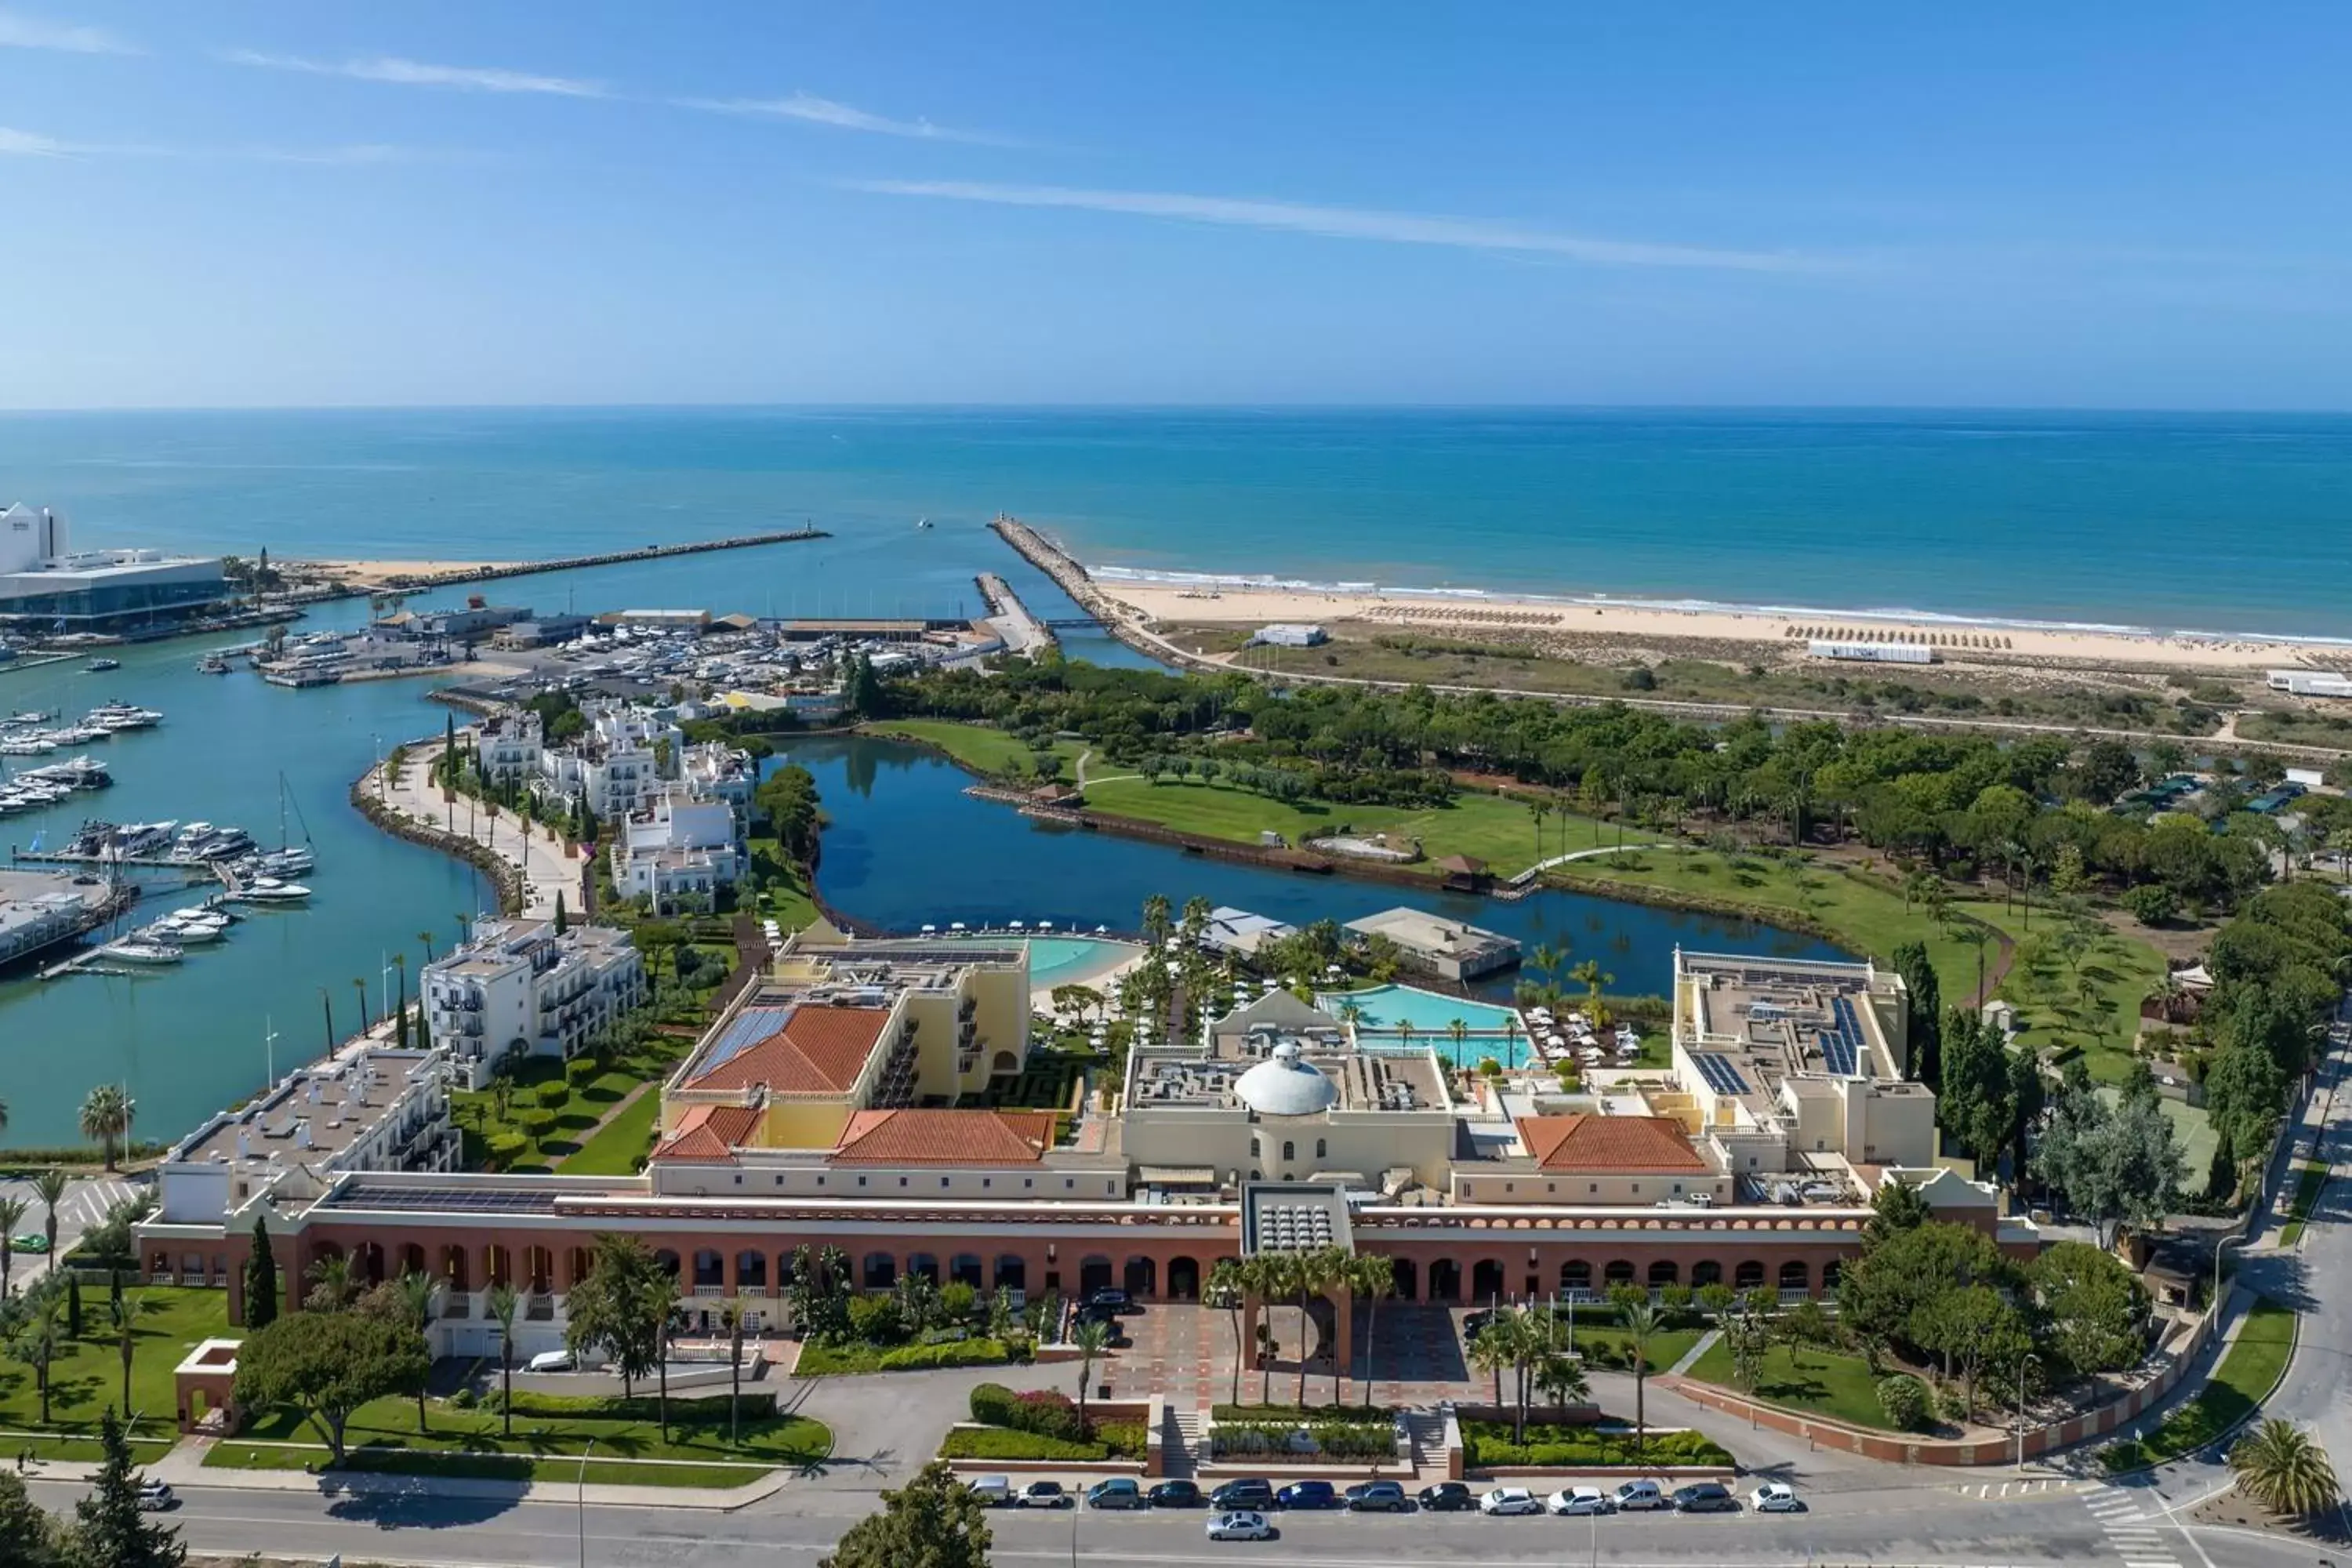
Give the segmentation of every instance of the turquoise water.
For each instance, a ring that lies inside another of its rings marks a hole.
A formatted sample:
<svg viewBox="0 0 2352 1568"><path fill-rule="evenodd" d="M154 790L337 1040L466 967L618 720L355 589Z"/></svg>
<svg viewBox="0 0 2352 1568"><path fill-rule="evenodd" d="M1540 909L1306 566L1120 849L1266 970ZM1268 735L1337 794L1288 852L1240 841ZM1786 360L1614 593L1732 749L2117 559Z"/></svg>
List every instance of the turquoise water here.
<svg viewBox="0 0 2352 1568"><path fill-rule="evenodd" d="M1410 1026L1424 1044L1433 1037L1450 1040L1450 1024L1459 1018L1475 1034L1500 1034L1507 1025L1523 1030L1513 1009L1400 984L1390 984L1343 993L1322 994L1318 1001L1324 1011L1335 1014L1343 1003L1351 1002L1363 1011L1358 1021L1358 1034L1394 1037L1400 1026Z"/></svg>
<svg viewBox="0 0 2352 1568"><path fill-rule="evenodd" d="M13 493L68 510L92 541L317 553L512 557L753 531L813 519L839 535L824 545L746 563L671 563L624 577L665 598L723 595L735 608L844 612L971 602L971 570L1003 558L976 530L1001 508L1061 532L1090 560L1141 567L1853 608L1899 607L2047 620L2352 635L2352 418L2341 416L1750 410L1113 411L1013 410L477 410L0 415L0 467ZM916 516L939 525L917 541Z"/></svg>
<svg viewBox="0 0 2352 1568"><path fill-rule="evenodd" d="M1080 937L1043 937L1028 936L1032 989L1087 981L1133 954L1138 949L1126 942ZM992 937L972 936L972 942L1003 941L1003 935Z"/></svg>

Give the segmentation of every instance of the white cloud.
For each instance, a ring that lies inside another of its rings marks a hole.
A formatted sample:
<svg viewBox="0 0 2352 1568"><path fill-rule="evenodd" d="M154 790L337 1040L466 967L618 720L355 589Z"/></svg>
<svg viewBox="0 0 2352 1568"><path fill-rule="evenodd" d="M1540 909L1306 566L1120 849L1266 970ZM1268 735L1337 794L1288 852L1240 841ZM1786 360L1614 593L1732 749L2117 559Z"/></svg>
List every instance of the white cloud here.
<svg viewBox="0 0 2352 1568"><path fill-rule="evenodd" d="M173 147L134 143L114 144L73 142L26 131L0 127L0 157L174 159L342 166L416 162L449 155L422 150L385 144L359 144L310 148L250 145Z"/></svg>
<svg viewBox="0 0 2352 1568"><path fill-rule="evenodd" d="M368 57L332 61L239 49L215 51L215 58L228 63L265 68L342 77L375 82L488 92L593 98L608 96L604 83L501 68L446 66L394 57Z"/></svg>
<svg viewBox="0 0 2352 1568"><path fill-rule="evenodd" d="M915 139L995 145L1014 145L1011 142L992 135L942 127L923 119L896 120L803 92L796 92L787 98L761 100L721 100L687 99L675 100L679 107L746 117L788 119L858 132Z"/></svg>
<svg viewBox="0 0 2352 1568"><path fill-rule="evenodd" d="M1832 264L1793 253L1717 248L1579 236L1482 220L1290 203L1177 194L959 182L849 181L848 188L885 195L1034 207L1064 208L1316 235L1329 237L1558 257L1599 265L1769 271L1816 271Z"/></svg>
<svg viewBox="0 0 2352 1568"><path fill-rule="evenodd" d="M105 30L81 26L55 23L41 19L0 11L0 47L16 47L87 54L132 54L140 51Z"/></svg>

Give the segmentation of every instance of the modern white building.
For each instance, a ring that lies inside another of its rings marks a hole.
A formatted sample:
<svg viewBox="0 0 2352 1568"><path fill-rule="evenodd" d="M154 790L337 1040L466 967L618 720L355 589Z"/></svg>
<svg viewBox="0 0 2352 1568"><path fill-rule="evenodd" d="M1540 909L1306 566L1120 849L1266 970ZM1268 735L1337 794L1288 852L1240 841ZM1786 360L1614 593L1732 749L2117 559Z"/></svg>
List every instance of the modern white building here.
<svg viewBox="0 0 2352 1568"><path fill-rule="evenodd" d="M656 913L709 907L720 890L732 886L748 866L743 810L725 798L702 796L689 784L682 782L667 785L626 816L611 852L612 879L623 899L646 898Z"/></svg>
<svg viewBox="0 0 2352 1568"><path fill-rule="evenodd" d="M665 780L658 763L659 742L667 742L673 777L685 745L683 733L666 711L613 701L583 708L588 731L569 742L542 749L539 794L553 802L568 804L583 798L599 820L637 808Z"/></svg>
<svg viewBox="0 0 2352 1568"><path fill-rule="evenodd" d="M37 510L19 502L0 510L0 624L13 623L50 634L112 634L177 620L217 607L231 597L221 558L178 555L151 549L71 550L67 520L47 508Z"/></svg>
<svg viewBox="0 0 2352 1568"><path fill-rule="evenodd" d="M539 713L527 710L517 710L490 716L478 727L475 736L476 763L484 776L499 783L537 779L542 772L544 760L543 724Z"/></svg>
<svg viewBox="0 0 2352 1568"><path fill-rule="evenodd" d="M479 1088L508 1051L566 1058L577 1054L590 1036L643 1000L646 984L642 957L626 931L594 925L575 925L559 935L551 921L486 920L477 923L471 940L425 967L422 990L433 1045L447 1052L457 1075L469 1088Z"/></svg>
<svg viewBox="0 0 2352 1568"><path fill-rule="evenodd" d="M2338 672L2310 669L2273 669L2266 672L2269 689L2300 696L2339 698L2352 697L2352 678Z"/></svg>

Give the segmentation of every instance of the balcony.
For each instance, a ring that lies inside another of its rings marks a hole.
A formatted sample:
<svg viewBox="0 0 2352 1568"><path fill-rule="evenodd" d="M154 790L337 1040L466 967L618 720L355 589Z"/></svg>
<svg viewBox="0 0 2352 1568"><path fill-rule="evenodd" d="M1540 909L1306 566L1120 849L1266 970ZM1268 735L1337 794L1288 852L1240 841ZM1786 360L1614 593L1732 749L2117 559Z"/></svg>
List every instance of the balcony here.
<svg viewBox="0 0 2352 1568"><path fill-rule="evenodd" d="M526 1299L523 1313L525 1320L534 1321L551 1321L555 1315L555 1300L553 1294L547 1292L534 1292Z"/></svg>
<svg viewBox="0 0 2352 1568"><path fill-rule="evenodd" d="M458 1320L471 1317L471 1298L470 1293L452 1290L446 1293L439 1315L446 1320Z"/></svg>

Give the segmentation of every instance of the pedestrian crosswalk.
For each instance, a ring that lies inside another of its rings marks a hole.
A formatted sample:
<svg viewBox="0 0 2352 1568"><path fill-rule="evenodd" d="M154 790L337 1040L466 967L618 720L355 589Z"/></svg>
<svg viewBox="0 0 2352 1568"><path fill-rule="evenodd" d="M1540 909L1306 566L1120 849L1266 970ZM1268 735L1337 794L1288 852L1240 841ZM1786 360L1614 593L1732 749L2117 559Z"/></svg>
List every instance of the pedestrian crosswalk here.
<svg viewBox="0 0 2352 1568"><path fill-rule="evenodd" d="M2144 1498L2115 1488L2104 1488L2084 1496L2084 1503L2126 1568L2182 1568L2168 1528L2150 1521L2161 1521L2162 1515L2150 1513Z"/></svg>
<svg viewBox="0 0 2352 1568"><path fill-rule="evenodd" d="M2022 1499L2084 1490L2096 1484L2059 1477L2037 1477L2000 1480L1961 1482L1950 1487L1951 1490L1961 1496L1985 1501Z"/></svg>

